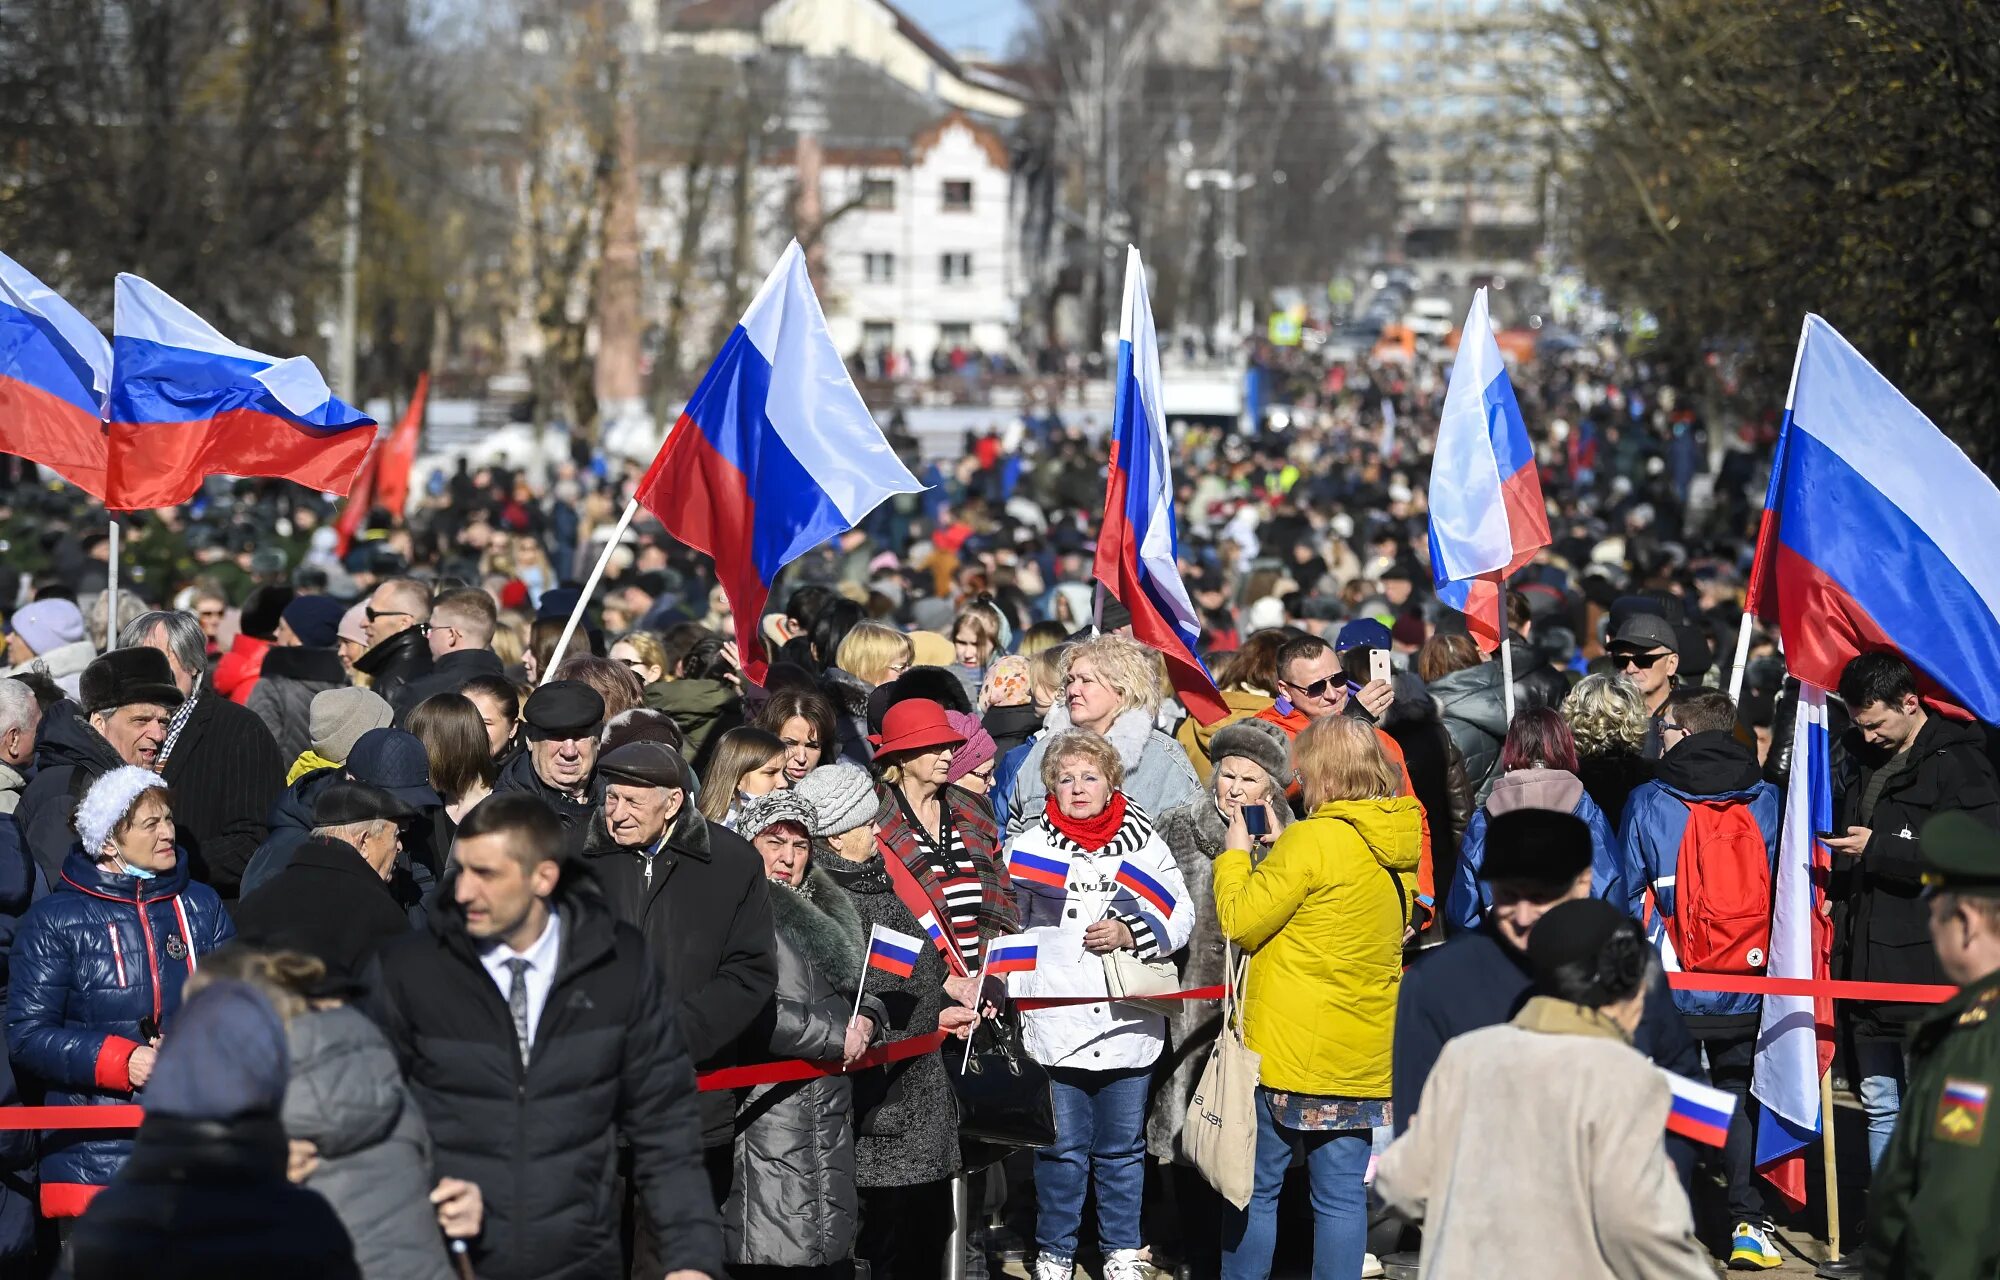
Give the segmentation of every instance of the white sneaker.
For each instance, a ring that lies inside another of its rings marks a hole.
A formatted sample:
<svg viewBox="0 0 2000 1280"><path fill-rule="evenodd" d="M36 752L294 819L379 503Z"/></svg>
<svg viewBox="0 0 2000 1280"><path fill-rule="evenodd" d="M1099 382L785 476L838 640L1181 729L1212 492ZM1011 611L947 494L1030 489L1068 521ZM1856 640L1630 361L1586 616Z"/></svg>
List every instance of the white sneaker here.
<svg viewBox="0 0 2000 1280"><path fill-rule="evenodd" d="M1036 1258L1034 1266L1034 1280L1073 1280L1075 1269L1073 1260L1040 1253ZM1110 1280L1108 1274L1106 1280Z"/></svg>
<svg viewBox="0 0 2000 1280"><path fill-rule="evenodd" d="M1365 1253L1361 1275L1364 1280L1377 1280L1384 1275L1384 1270L1378 1257L1371 1253Z"/></svg>
<svg viewBox="0 0 2000 1280"><path fill-rule="evenodd" d="M1140 1250L1117 1250L1108 1255L1104 1261L1102 1280L1148 1280L1148 1272L1144 1260L1144 1256Z"/></svg>

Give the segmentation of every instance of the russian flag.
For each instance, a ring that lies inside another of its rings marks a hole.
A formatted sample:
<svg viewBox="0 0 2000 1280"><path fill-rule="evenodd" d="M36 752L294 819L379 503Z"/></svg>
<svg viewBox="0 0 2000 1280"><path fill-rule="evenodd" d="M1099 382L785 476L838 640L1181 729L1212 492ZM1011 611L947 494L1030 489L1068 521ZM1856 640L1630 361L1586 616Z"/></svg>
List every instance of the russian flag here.
<svg viewBox="0 0 2000 1280"><path fill-rule="evenodd" d="M1778 624L1790 673L1822 688L1835 688L1846 662L1863 652L1893 648L1914 666L1926 685L1988 722L2000 721L2000 560L1993 556L1993 530L2000 525L2000 489L1825 320L1806 316L1765 503L1748 603L1757 614Z"/></svg>
<svg viewBox="0 0 2000 1280"><path fill-rule="evenodd" d="M109 407L110 457L105 505L116 510L152 509L186 502L209 474L278 477L327 492L346 493L375 438L375 421L333 396L316 367L306 357L280 358L236 345L182 304L140 277L122 273L116 276L112 384Z"/></svg>
<svg viewBox="0 0 2000 1280"><path fill-rule="evenodd" d="M1666 1123L1667 1131L1711 1147L1720 1148L1726 1144L1728 1128L1735 1109L1736 1098L1727 1092L1662 1069L1672 1093L1672 1105Z"/></svg>
<svg viewBox="0 0 2000 1280"><path fill-rule="evenodd" d="M1176 692L1191 714L1207 726L1228 717L1229 711L1200 655L1201 620L1180 577L1169 440L1162 408L1160 358L1141 256L1136 248L1128 246L1106 507L1097 544L1093 577L1131 611L1133 636L1163 654Z"/></svg>
<svg viewBox="0 0 2000 1280"><path fill-rule="evenodd" d="M867 964L869 968L883 971L902 978L911 977L923 944L919 939L877 924L872 926Z"/></svg>
<svg viewBox="0 0 2000 1280"><path fill-rule="evenodd" d="M773 581L783 565L861 522L884 498L923 489L898 459L869 413L830 335L799 244L792 241L695 391L637 490L637 500L679 540L711 556L733 610L745 674L760 685L766 676L757 631Z"/></svg>
<svg viewBox="0 0 2000 1280"><path fill-rule="evenodd" d="M1128 861L1121 861L1114 878L1115 883L1129 890L1156 910L1163 919L1172 915L1177 902L1167 888L1145 872Z"/></svg>
<svg viewBox="0 0 2000 1280"><path fill-rule="evenodd" d="M1461 333L1443 407L1429 486L1429 546L1434 579L1440 600L1466 614L1470 633L1486 653L1497 649L1505 628L1500 601L1500 584L1551 541L1533 450L1489 319L1486 289L1476 291Z"/></svg>
<svg viewBox="0 0 2000 1280"><path fill-rule="evenodd" d="M1066 889L1069 862L1026 851L1017 847L1008 853L1007 868L1011 878L1059 889Z"/></svg>
<svg viewBox="0 0 2000 1280"><path fill-rule="evenodd" d="M1819 911L1832 860L1816 833L1832 829L1833 803L1825 691L1809 683L1801 682L1775 884L1768 977L1826 980L1832 939L1831 922ZM1833 1059L1833 1004L1830 998L1792 995L1764 996L1751 1089L1760 1103L1755 1138L1755 1164L1774 1188L1797 1208L1806 1204L1805 1148L1821 1137L1821 1079Z"/></svg>
<svg viewBox="0 0 2000 1280"><path fill-rule="evenodd" d="M46 466L102 502L105 492L108 452L104 418L111 384L112 348L100 332L66 301L7 255L0 253L0 450Z"/></svg>
<svg viewBox="0 0 2000 1280"><path fill-rule="evenodd" d="M1032 938L1017 935L995 939L990 943L985 957L984 972L989 975L998 975L1035 970L1037 962L1037 944Z"/></svg>
<svg viewBox="0 0 2000 1280"><path fill-rule="evenodd" d="M933 913L925 910L916 919L930 941L947 951L953 951L952 946L945 931Z"/></svg>

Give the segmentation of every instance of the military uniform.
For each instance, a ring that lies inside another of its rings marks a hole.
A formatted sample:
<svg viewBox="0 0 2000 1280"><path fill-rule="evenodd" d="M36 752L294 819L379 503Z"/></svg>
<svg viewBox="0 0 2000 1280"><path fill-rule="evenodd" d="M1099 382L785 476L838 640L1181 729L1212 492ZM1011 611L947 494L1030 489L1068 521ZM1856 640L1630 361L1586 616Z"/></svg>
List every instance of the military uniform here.
<svg viewBox="0 0 2000 1280"><path fill-rule="evenodd" d="M1913 1023L1908 1081L1895 1134L1874 1180L1862 1271L1873 1280L1987 1280L2000 1275L2000 969L1968 985ZM1924 879L1935 888L2000 898L2000 838L1964 813L1946 813L1923 825L1920 851L1931 870Z"/></svg>

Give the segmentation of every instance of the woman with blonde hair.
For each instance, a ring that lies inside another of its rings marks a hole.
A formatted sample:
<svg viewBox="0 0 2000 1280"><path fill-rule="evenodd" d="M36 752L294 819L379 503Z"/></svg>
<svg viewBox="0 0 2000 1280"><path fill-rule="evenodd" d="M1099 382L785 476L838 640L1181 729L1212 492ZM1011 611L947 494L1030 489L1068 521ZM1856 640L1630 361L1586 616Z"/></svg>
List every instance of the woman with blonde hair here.
<svg viewBox="0 0 2000 1280"><path fill-rule="evenodd" d="M1656 762L1645 759L1643 752L1648 720L1644 698L1630 682L1608 673L1586 676L1564 700L1561 710L1573 733L1577 764L1576 773L1587 793L1617 832L1620 828L1626 802L1632 791L1654 776Z"/></svg>
<svg viewBox="0 0 2000 1280"><path fill-rule="evenodd" d="M878 686L894 681L914 663L914 648L910 637L892 627L864 620L851 627L835 649L834 664L821 675L820 689L834 706L838 719L838 758L866 766L873 759L867 740L869 695Z"/></svg>
<svg viewBox="0 0 2000 1280"><path fill-rule="evenodd" d="M1228 824L1225 850L1213 865L1216 917L1226 937L1250 954L1243 1004L1246 1041L1261 1057L1253 1193L1247 1211L1230 1211L1225 1220L1222 1275L1230 1278L1268 1275L1276 1240L1277 1205L1285 1174L1295 1154L1303 1156L1309 1172L1315 1221L1315 1276L1354 1280L1362 1275L1367 1223L1365 1176L1374 1128L1391 1124L1391 1055L1397 999L1422 847L1422 806L1411 796L1398 796L1400 773L1383 751L1372 727L1357 719L1337 716L1315 720L1294 739L1290 763L1301 777L1308 813L1275 840L1251 837L1240 807Z"/></svg>
<svg viewBox="0 0 2000 1280"><path fill-rule="evenodd" d="M721 735L703 781L698 806L704 817L735 831L734 822L745 802L789 785L785 770L786 750L782 739L767 730L743 725Z"/></svg>

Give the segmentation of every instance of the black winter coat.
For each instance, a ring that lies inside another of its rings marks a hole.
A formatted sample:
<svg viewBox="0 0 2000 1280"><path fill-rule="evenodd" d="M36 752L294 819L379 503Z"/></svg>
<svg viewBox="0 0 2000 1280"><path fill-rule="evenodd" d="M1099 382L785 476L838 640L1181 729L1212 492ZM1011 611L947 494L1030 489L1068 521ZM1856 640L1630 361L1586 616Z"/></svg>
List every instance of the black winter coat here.
<svg viewBox="0 0 2000 1280"><path fill-rule="evenodd" d="M243 870L267 834L266 819L273 801L283 789L288 760L281 758L273 736L257 715L204 687L161 774L175 794L174 812L179 840L191 856L194 878L210 885L227 900L237 898Z"/></svg>
<svg viewBox="0 0 2000 1280"><path fill-rule="evenodd" d="M1852 732L1845 745L1860 771L1845 788L1836 829L1864 825L1873 833L1860 859L1835 855L1833 894L1842 907L1836 914L1835 976L1856 981L1947 985L1930 938L1918 837L1926 820L1938 811L1965 810L1990 827L2000 828L2000 789L1979 728L1932 715L1913 741L1908 766L1887 782L1867 823L1860 816L1863 793L1874 770L1887 762L1882 752L1868 747ZM1929 1009L1930 1005L1847 1003L1856 1035L1899 1039L1905 1027Z"/></svg>
<svg viewBox="0 0 2000 1280"><path fill-rule="evenodd" d="M76 1224L71 1237L74 1280L271 1280L361 1280L351 1239L325 1198L286 1180L287 1140L278 1116L266 1114L219 1122L150 1114L137 1132L130 1160Z"/></svg>
<svg viewBox="0 0 2000 1280"><path fill-rule="evenodd" d="M475 679L488 676L504 678L505 668L498 656L488 649L455 651L435 660L429 673L410 680L399 690L393 702L396 726L406 728L411 712L426 699L444 693L457 693Z"/></svg>
<svg viewBox="0 0 2000 1280"><path fill-rule="evenodd" d="M405 685L431 673L433 666L428 637L421 628L412 627L378 642L354 661L355 670L371 677L373 691L395 706Z"/></svg>
<svg viewBox="0 0 2000 1280"><path fill-rule="evenodd" d="M562 823L569 840L569 849L573 854L582 848L603 789L593 778L588 791L592 802L581 802L545 782L536 771L532 751L525 748L502 768L494 786L494 793L523 792L541 799L554 811Z"/></svg>
<svg viewBox="0 0 2000 1280"><path fill-rule="evenodd" d="M59 881L65 859L75 842L74 811L81 797L98 777L125 764L122 758L89 723L76 703L64 700L49 709L38 736L35 773L22 794L15 816L28 849L46 882L51 887Z"/></svg>
<svg viewBox="0 0 2000 1280"><path fill-rule="evenodd" d="M376 948L411 931L406 909L395 900L390 887L351 845L331 838L313 836L296 847L286 868L239 901L233 914L240 939L253 946L300 951L322 959L333 977L358 979Z"/></svg>
<svg viewBox="0 0 2000 1280"><path fill-rule="evenodd" d="M737 1064L744 1059L740 1038L771 999L777 974L770 893L760 857L743 839L685 804L670 826L665 843L650 860L639 851L616 846L600 814L592 821L582 857L617 919L638 927L656 957L691 1057L700 1072ZM719 1091L702 1094L702 1145L716 1148L731 1142L735 1107L733 1094Z"/></svg>
<svg viewBox="0 0 2000 1280"><path fill-rule="evenodd" d="M724 1276L720 1224L700 1150L694 1077L678 1020L640 933L615 919L586 871L566 863L553 900L561 933L557 972L541 1014L529 1063L522 1064L506 999L480 959L447 880L428 929L386 946L377 956L365 1008L383 1029L432 1133L436 1174L475 1181L485 1201L485 1225L473 1252L474 1269L486 1280L623 1280L619 1232L618 1137L630 1142L635 1183L665 1271L688 1269Z"/></svg>

